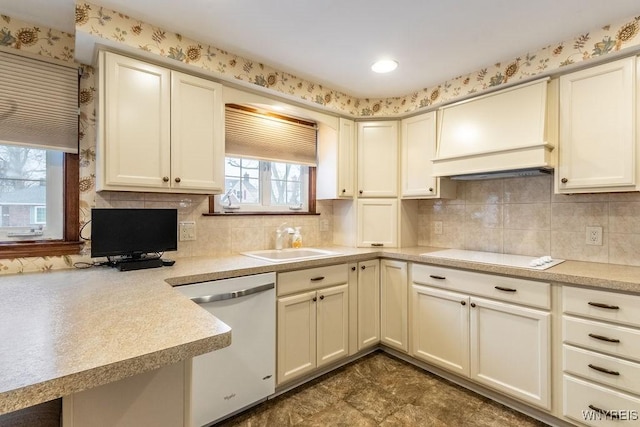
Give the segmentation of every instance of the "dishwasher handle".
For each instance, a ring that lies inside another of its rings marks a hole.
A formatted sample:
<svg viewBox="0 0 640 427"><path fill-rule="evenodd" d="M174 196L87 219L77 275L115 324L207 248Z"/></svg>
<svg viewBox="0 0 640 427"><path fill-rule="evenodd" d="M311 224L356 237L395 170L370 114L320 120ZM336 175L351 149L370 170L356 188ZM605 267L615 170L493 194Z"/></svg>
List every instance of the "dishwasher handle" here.
<svg viewBox="0 0 640 427"><path fill-rule="evenodd" d="M206 296L194 297L189 298L194 302L198 304L203 304L217 301L221 301L230 299L239 298L250 295L267 291L275 288L275 283L267 283L269 284L261 285L256 287L225 293L215 294Z"/></svg>

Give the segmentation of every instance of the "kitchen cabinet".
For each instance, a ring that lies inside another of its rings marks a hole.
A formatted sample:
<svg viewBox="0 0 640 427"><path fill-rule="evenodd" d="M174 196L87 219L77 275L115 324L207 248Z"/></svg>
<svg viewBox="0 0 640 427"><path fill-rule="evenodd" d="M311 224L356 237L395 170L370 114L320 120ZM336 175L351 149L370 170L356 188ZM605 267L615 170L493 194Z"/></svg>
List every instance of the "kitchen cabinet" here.
<svg viewBox="0 0 640 427"><path fill-rule="evenodd" d="M432 160L436 155L436 111L401 120L401 197L406 198L456 198L456 183L446 178L440 178L433 176L433 165Z"/></svg>
<svg viewBox="0 0 640 427"><path fill-rule="evenodd" d="M349 352L349 292L347 268L346 264L316 268L278 274L277 327L277 381L278 385L310 373L317 369L347 356Z"/></svg>
<svg viewBox="0 0 640 427"><path fill-rule="evenodd" d="M560 76L560 139L558 169L555 175L555 188L557 193L579 193L629 191L638 190L639 157L637 127L636 73L636 57L631 57Z"/></svg>
<svg viewBox="0 0 640 427"><path fill-rule="evenodd" d="M358 263L358 278L357 282L358 290L358 309L357 313L358 319L358 351L377 345L380 341L380 261L376 260L365 261Z"/></svg>
<svg viewBox="0 0 640 427"><path fill-rule="evenodd" d="M150 425L162 427L172 427L184 425L185 412L185 376L186 362L181 362L124 379L67 396L63 397L63 408L62 423L63 427L119 427L145 425Z"/></svg>
<svg viewBox="0 0 640 427"><path fill-rule="evenodd" d="M357 199L357 246L362 247L398 247L398 199Z"/></svg>
<svg viewBox="0 0 640 427"><path fill-rule="evenodd" d="M595 426L620 424L615 418L619 417L637 421L640 410L640 330L640 296L623 294L615 292L564 286L562 291L563 355L563 414L570 419ZM607 411L614 416L604 417ZM590 416L585 418L584 413Z"/></svg>
<svg viewBox="0 0 640 427"><path fill-rule="evenodd" d="M357 185L359 197L396 197L398 193L398 121L377 121L375 122L357 122L357 162L358 180Z"/></svg>
<svg viewBox="0 0 640 427"><path fill-rule="evenodd" d="M222 86L217 83L109 52L100 52L100 102L99 111L96 183L99 190L194 193L211 194L221 193L224 188L224 116L222 100Z"/></svg>
<svg viewBox="0 0 640 427"><path fill-rule="evenodd" d="M385 259L380 262L380 286L381 292L380 323L380 329L381 342L386 345L395 348L404 352L408 352L408 331L407 327L408 317L408 271L406 262Z"/></svg>
<svg viewBox="0 0 640 427"><path fill-rule="evenodd" d="M412 340L410 347L412 356L443 368L530 404L545 409L550 409L550 391L551 315L548 311L550 307L550 284L532 281L432 266L412 264L411 318ZM544 310L530 307L545 306Z"/></svg>
<svg viewBox="0 0 640 427"><path fill-rule="evenodd" d="M318 130L318 158L316 192L317 199L328 199L353 198L355 191L356 147L355 121L340 118L337 131L320 122Z"/></svg>

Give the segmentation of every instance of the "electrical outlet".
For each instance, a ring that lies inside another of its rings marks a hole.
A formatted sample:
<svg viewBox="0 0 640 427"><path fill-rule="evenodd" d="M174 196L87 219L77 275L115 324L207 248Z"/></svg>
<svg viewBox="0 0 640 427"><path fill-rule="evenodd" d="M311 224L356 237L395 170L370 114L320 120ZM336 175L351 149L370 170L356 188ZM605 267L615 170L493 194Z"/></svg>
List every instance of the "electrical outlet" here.
<svg viewBox="0 0 640 427"><path fill-rule="evenodd" d="M327 219L321 219L319 223L319 231L324 232L325 232L329 231L329 220Z"/></svg>
<svg viewBox="0 0 640 427"><path fill-rule="evenodd" d="M602 246L602 227L598 226L586 226L586 245L593 245Z"/></svg>
<svg viewBox="0 0 640 427"><path fill-rule="evenodd" d="M433 225L434 227L434 234L439 235L441 235L443 232L443 222L441 221L434 221Z"/></svg>
<svg viewBox="0 0 640 427"><path fill-rule="evenodd" d="M182 221L178 224L180 225L179 230L179 241L192 241L196 240L196 230L195 221Z"/></svg>

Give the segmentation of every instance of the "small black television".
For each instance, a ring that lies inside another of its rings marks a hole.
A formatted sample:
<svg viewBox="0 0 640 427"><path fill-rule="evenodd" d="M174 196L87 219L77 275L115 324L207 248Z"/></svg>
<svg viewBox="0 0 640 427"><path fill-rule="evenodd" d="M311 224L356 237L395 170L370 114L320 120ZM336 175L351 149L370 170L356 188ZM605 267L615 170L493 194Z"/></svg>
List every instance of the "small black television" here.
<svg viewBox="0 0 640 427"><path fill-rule="evenodd" d="M177 250L178 220L177 209L150 209L128 208L94 208L92 212L91 237L91 257L121 257L121 259L140 259L152 254Z"/></svg>

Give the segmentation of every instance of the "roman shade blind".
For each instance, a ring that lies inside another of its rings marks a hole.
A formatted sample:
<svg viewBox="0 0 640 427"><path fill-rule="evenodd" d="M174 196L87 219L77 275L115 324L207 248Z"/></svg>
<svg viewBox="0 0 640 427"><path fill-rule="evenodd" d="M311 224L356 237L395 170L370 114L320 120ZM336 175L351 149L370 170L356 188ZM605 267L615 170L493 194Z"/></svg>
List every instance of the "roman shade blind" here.
<svg viewBox="0 0 640 427"><path fill-rule="evenodd" d="M295 122L275 117L264 115L227 106L225 110L225 150L227 156L249 157L262 160L286 162L312 166L316 166L316 127L300 122Z"/></svg>
<svg viewBox="0 0 640 427"><path fill-rule="evenodd" d="M23 145L72 153L78 153L78 69L60 65L10 53L0 50L0 143Z"/></svg>

